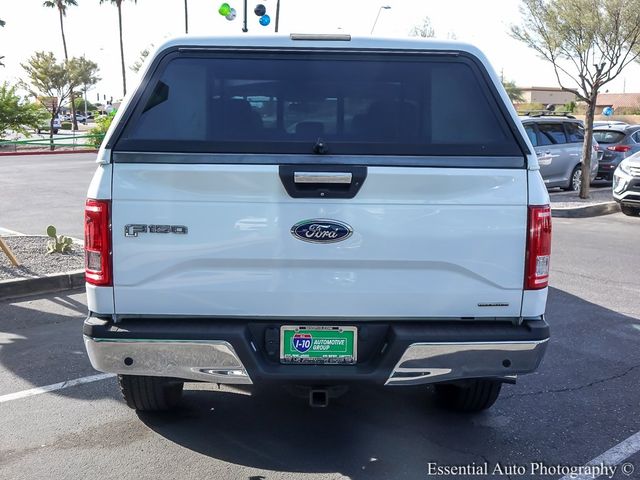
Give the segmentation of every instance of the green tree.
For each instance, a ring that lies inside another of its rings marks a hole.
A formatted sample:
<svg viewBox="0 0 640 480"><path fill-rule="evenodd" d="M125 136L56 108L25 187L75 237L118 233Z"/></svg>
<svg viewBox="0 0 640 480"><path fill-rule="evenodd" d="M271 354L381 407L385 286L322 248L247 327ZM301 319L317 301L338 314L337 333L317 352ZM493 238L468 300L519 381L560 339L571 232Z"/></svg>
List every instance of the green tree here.
<svg viewBox="0 0 640 480"><path fill-rule="evenodd" d="M640 0L521 0L522 25L511 25L511 36L536 51L539 56L552 64L558 83L563 90L572 93L586 104L585 137L582 153L582 179L590 179L593 123L597 97L601 88L619 76L626 66L637 60L640 52ZM589 198L589 180L581 182L580 198Z"/></svg>
<svg viewBox="0 0 640 480"><path fill-rule="evenodd" d="M97 63L87 59L87 58L83 56L78 58L69 66L74 69L73 75L78 79L81 89L84 93L85 97L88 90L96 84L96 83L102 79L98 76L98 71L99 69ZM72 100L72 111L76 111L76 102L80 101L82 105L82 108L85 113L89 110L85 107L83 99L75 98L72 93L73 102Z"/></svg>
<svg viewBox="0 0 640 480"><path fill-rule="evenodd" d="M519 103L524 102L523 90L519 88L514 81L503 80L503 85L510 100L514 103Z"/></svg>
<svg viewBox="0 0 640 480"><path fill-rule="evenodd" d="M47 0L43 2L43 6L49 8L55 8L58 10L63 46L65 61L69 62L68 52L64 27L64 19L66 16L67 8L73 6L77 6L77 0ZM76 117L75 107L72 103L71 107L72 109L72 115L73 129L76 130L78 129ZM74 91L71 92L71 97L74 98Z"/></svg>
<svg viewBox="0 0 640 480"><path fill-rule="evenodd" d="M116 6L118 11L119 31L119 36L121 59L121 66L123 86L123 95L126 95L127 88L126 85L126 74L124 54L123 38L122 19L122 4L124 0L99 0L101 4L105 3L109 3ZM131 0L135 3L137 3L137 0Z"/></svg>
<svg viewBox="0 0 640 480"><path fill-rule="evenodd" d="M429 17L424 17L421 24L413 27L409 33L410 36L414 37L429 38L433 38L435 35L435 31L432 25L432 23Z"/></svg>
<svg viewBox="0 0 640 480"><path fill-rule="evenodd" d="M7 130L11 130L18 133L28 134L30 130L36 129L45 120L48 115L43 109L36 104L23 101L16 92L16 86L12 86L7 82L3 82L0 86L0 138L4 135Z"/></svg>
<svg viewBox="0 0 640 480"><path fill-rule="evenodd" d="M66 62L58 62L53 52L36 52L27 62L21 65L25 72L27 79L21 82L21 86L39 101L49 114L50 122L50 147L53 151L53 124L60 111L60 107L71 97L71 92L83 84L82 74L86 73L86 69L81 66L79 59L73 58Z"/></svg>

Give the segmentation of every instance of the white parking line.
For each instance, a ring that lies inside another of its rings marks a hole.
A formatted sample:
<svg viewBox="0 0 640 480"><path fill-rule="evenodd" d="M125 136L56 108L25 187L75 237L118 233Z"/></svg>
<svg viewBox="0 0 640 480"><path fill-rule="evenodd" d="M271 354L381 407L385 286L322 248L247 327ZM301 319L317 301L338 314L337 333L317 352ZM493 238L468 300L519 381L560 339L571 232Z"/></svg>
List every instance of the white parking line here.
<svg viewBox="0 0 640 480"><path fill-rule="evenodd" d="M637 433L628 438L601 455L588 462L586 465L591 466L601 465L610 466L619 466L622 462L640 451L640 432ZM635 468L640 468L640 466L636 466L629 464L624 464L622 467L617 469L630 478L636 478L631 476ZM584 475L574 476L568 475L561 478L560 480L590 480L597 478L592 475L582 474Z"/></svg>
<svg viewBox="0 0 640 480"><path fill-rule="evenodd" d="M104 373L91 376L84 377L63 382L35 388L1 396L0 397L0 403L2 403L27 397L63 389L79 385L107 379L116 376L113 374L108 374Z"/></svg>

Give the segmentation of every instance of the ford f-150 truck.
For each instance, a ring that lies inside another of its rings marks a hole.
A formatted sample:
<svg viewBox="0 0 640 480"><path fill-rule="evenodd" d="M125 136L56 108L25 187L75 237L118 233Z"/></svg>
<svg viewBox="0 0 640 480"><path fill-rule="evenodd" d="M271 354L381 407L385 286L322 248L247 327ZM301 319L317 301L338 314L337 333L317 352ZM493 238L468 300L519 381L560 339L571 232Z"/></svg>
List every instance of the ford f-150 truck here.
<svg viewBox="0 0 640 480"><path fill-rule="evenodd" d="M466 412L490 408L504 383L538 368L550 335L545 319L551 235L549 200L532 146L496 74L481 51L465 43L416 40L356 39L346 35L294 35L271 37L181 38L164 43L152 56L137 88L123 103L99 151L97 170L89 188L85 214L86 279L89 315L84 324L84 340L92 364L98 371L117 373L126 404L138 410L167 410L177 405L185 382L296 386L308 393L312 405L325 406L334 389L364 382L392 387L431 384L443 405Z"/></svg>

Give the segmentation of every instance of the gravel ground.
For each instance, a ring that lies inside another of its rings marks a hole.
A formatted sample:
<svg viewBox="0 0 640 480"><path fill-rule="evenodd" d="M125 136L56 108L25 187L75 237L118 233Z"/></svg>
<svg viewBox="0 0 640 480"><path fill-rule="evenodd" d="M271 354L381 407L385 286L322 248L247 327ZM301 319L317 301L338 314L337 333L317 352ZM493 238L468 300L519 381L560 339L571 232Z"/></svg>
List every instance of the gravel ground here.
<svg viewBox="0 0 640 480"><path fill-rule="evenodd" d="M591 190L589 199L585 200L579 198L579 192L550 192L551 203L553 208L563 208L580 207L614 201L612 195L611 187L598 188Z"/></svg>
<svg viewBox="0 0 640 480"><path fill-rule="evenodd" d="M12 236L3 238L21 264L21 267L14 267L4 253L0 249L0 280L37 277L49 274L67 272L84 268L84 253L82 247L74 244L70 254L46 254L46 248L48 237L36 236Z"/></svg>

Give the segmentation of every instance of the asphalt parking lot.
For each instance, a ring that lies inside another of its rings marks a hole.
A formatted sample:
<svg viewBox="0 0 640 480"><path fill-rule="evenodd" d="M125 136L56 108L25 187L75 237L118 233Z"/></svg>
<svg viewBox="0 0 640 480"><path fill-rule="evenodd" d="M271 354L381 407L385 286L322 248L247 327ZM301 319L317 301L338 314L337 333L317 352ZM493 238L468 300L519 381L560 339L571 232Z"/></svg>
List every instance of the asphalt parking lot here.
<svg viewBox="0 0 640 480"><path fill-rule="evenodd" d="M96 153L90 154L65 154L0 157L0 223L0 227L26 234L37 235L45 235L47 226L51 224L57 227L58 233L81 239L83 234L84 201L89 183L96 168Z"/></svg>
<svg viewBox="0 0 640 480"><path fill-rule="evenodd" d="M520 378L516 385L507 385L494 408L480 415L462 415L440 411L432 402L427 388L401 389L355 388L325 409L310 409L304 401L277 391L256 392L188 383L182 410L172 415L139 415L122 404L114 377L95 377L82 345L81 326L86 308L82 292L0 303L0 438L0 478L23 479L49 478L54 479L269 479L428 479L429 464L454 465L525 466L527 474L495 475L488 478L561 478L559 474L530 473L530 464L540 462L547 466L582 466L593 460L620 464L613 478L640 478L640 348L640 290L637 276L640 269L640 219L619 214L587 219L555 219L551 287L548 309L553 338L539 372ZM629 476L620 472L623 462L636 468ZM56 389L42 394L31 389L51 385ZM479 478L468 474L454 478ZM77 383L55 384L80 379Z"/></svg>

